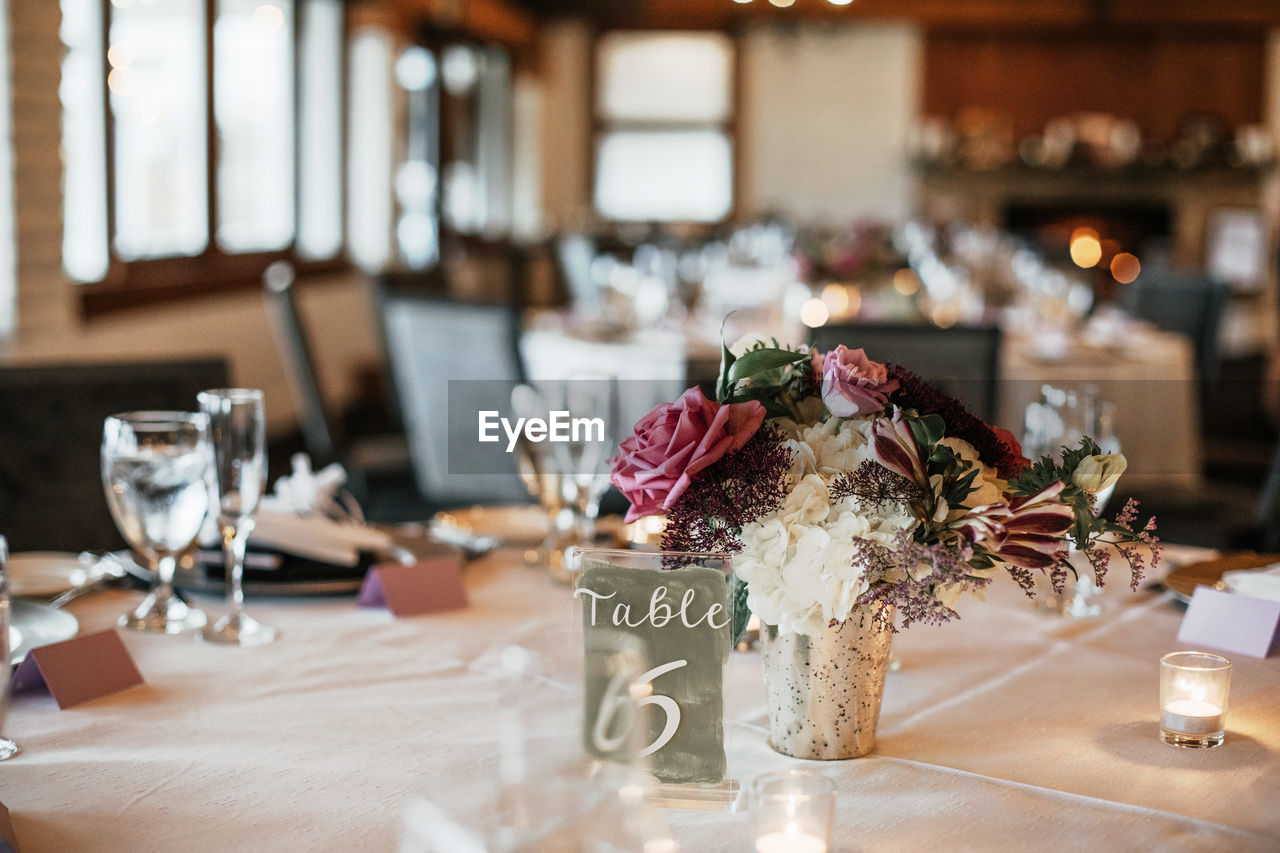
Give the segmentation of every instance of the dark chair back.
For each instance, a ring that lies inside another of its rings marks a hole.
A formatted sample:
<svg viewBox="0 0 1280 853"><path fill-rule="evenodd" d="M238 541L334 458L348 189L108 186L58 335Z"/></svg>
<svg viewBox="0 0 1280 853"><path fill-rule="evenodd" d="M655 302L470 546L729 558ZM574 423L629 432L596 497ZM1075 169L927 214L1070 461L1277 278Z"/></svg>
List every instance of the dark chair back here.
<svg viewBox="0 0 1280 853"><path fill-rule="evenodd" d="M509 400L498 399L525 376L519 352L520 314L513 306L456 302L429 291L388 286L383 281L379 289L380 317L399 407L409 441L410 456L419 489L431 504L442 506L486 502L528 501L528 495L518 476L514 456L503 455L496 473L450 473L451 466L456 471L494 470L488 465L494 457L486 455L481 463L474 440L477 425L458 416L450 418L450 407L463 411L498 407L509 413ZM449 380L474 380L470 383L454 382L451 389ZM450 428L461 431L450 441ZM456 439L469 436L470 442Z"/></svg>
<svg viewBox="0 0 1280 853"><path fill-rule="evenodd" d="M100 470L100 448L105 417L131 410L197 410L196 395L202 390L230 385L227 363L219 359L196 360L106 364L70 364L0 367L0 508L0 532L8 536L12 551L47 550L117 549L125 545L110 516L104 496Z"/></svg>
<svg viewBox="0 0 1280 853"><path fill-rule="evenodd" d="M1228 295L1228 286L1199 274L1156 269L1144 272L1139 278L1125 286L1121 300L1124 307L1135 316L1147 320L1165 330L1187 335L1195 344L1198 372L1202 384L1217 378L1219 362L1218 346L1222 316Z"/></svg>
<svg viewBox="0 0 1280 853"><path fill-rule="evenodd" d="M813 329L810 342L820 350L830 350L841 344L852 349L861 348L875 361L897 363L917 373L921 378L966 403L976 416L989 421L994 419L998 410L999 367L1002 337L998 327L992 326L940 328L928 325L902 324L832 324Z"/></svg>
<svg viewBox="0 0 1280 853"><path fill-rule="evenodd" d="M298 308L294 287L296 279L294 269L288 262L280 261L269 266L263 275L265 308L299 416L299 424L306 449L317 468L339 459L339 453L335 427L329 418L324 405L312 350Z"/></svg>

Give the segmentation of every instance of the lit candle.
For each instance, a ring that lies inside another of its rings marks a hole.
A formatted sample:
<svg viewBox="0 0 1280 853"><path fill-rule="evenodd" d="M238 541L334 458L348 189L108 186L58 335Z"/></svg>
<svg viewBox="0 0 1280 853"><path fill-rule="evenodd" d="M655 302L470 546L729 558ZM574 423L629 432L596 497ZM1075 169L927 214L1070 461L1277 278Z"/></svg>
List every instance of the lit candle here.
<svg viewBox="0 0 1280 853"><path fill-rule="evenodd" d="M1208 734L1222 730L1222 708L1203 699L1188 698L1173 700L1164 706L1161 723L1163 727L1169 730L1189 734Z"/></svg>
<svg viewBox="0 0 1280 853"><path fill-rule="evenodd" d="M815 835L801 831L796 823L792 822L787 825L784 831L765 833L757 838L755 846L757 853L827 853L828 848L825 840Z"/></svg>
<svg viewBox="0 0 1280 853"><path fill-rule="evenodd" d="M752 808L756 853L828 853L835 800L833 782L818 774L792 770L767 773L752 781Z"/></svg>
<svg viewBox="0 0 1280 853"><path fill-rule="evenodd" d="M1178 652L1163 656L1161 663L1160 690L1160 737L1167 744L1185 747L1214 747L1223 743L1231 663L1220 656L1199 652Z"/></svg>

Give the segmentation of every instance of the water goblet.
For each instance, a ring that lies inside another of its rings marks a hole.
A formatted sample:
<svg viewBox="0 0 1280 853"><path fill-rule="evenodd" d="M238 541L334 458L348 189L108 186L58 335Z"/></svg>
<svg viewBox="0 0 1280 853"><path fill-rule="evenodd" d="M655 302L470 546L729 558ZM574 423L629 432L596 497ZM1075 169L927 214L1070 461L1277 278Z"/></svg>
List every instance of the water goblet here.
<svg viewBox="0 0 1280 853"><path fill-rule="evenodd" d="M0 731L2 731L6 715L9 685L8 671L11 652L11 622L7 567L7 539L0 535L0 661L3 661L5 678L0 679ZM0 761L10 758L19 752L19 746L11 739L0 735Z"/></svg>
<svg viewBox="0 0 1280 853"><path fill-rule="evenodd" d="M205 628L202 635L206 641L241 646L256 646L273 642L276 636L275 629L261 624L244 612L242 580L247 539L254 527L260 502L266 486L265 415L262 391L234 388L202 391L198 396L201 412L208 417L213 461L210 483L212 506L222 540L227 579L228 612L214 624Z"/></svg>
<svg viewBox="0 0 1280 853"><path fill-rule="evenodd" d="M136 630L171 634L201 627L206 621L205 613L186 604L174 593L173 578L179 555L195 542L208 510L207 476L209 465L206 417L202 414L158 411L122 413L105 418L101 454L101 474L109 508L116 525L134 552L145 558L156 577L150 592L138 607L119 619L120 626Z"/></svg>

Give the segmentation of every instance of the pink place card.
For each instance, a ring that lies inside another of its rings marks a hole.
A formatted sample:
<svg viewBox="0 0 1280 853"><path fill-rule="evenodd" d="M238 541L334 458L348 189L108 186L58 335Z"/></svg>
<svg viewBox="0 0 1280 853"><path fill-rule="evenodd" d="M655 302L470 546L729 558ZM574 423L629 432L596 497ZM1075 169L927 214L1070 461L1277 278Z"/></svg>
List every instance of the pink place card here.
<svg viewBox="0 0 1280 853"><path fill-rule="evenodd" d="M11 821L8 809L0 802L0 853L21 853Z"/></svg>
<svg viewBox="0 0 1280 853"><path fill-rule="evenodd" d="M396 617L421 615L467 608L468 602L459 559L451 557L441 557L421 561L413 565L385 564L372 567L366 575L357 602L361 607L387 607Z"/></svg>
<svg viewBox="0 0 1280 853"><path fill-rule="evenodd" d="M14 693L43 690L51 693L61 710L142 684L144 680L118 633L113 628L32 650L13 674L12 687Z"/></svg>
<svg viewBox="0 0 1280 853"><path fill-rule="evenodd" d="M1177 636L1180 642L1200 645L1263 659L1280 648L1280 602L1272 601L1231 593L1205 586L1197 586Z"/></svg>

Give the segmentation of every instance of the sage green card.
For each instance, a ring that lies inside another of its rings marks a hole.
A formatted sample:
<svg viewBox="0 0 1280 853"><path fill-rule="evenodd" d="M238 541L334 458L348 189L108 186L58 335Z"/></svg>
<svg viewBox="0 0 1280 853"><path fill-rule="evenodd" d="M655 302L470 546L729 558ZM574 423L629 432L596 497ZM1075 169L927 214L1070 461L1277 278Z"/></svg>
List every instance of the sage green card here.
<svg viewBox="0 0 1280 853"><path fill-rule="evenodd" d="M645 647L652 680L652 696L639 700L642 707L639 719L649 735L637 739L639 748L662 742L647 759L650 771L661 782L717 784L726 776L723 676L731 645L731 607L726 576L716 569L695 566L666 570L627 568L588 558L576 594L581 601L584 637L588 650L596 633L621 631L641 638ZM603 758L617 758L616 750L602 749L593 739L593 729L610 685L605 677L588 675L585 687L584 745L588 753Z"/></svg>

